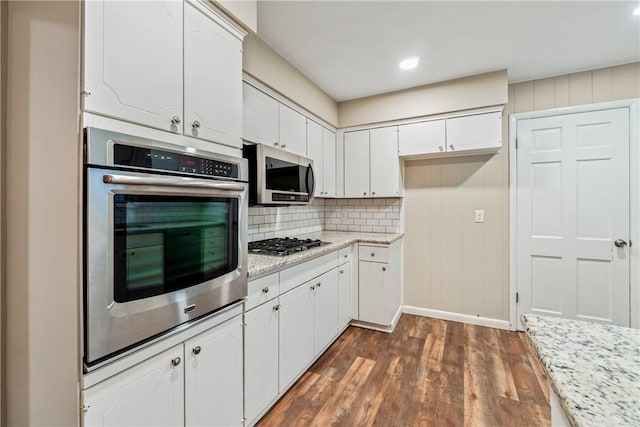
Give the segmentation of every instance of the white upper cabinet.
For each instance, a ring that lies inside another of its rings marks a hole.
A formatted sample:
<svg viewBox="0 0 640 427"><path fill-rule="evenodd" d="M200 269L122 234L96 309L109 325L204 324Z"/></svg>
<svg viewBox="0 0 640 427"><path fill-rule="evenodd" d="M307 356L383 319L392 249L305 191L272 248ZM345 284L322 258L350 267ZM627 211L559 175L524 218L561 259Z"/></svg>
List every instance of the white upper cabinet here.
<svg viewBox="0 0 640 427"><path fill-rule="evenodd" d="M399 133L398 152L400 157L411 158L425 158L497 153L502 145L502 111L490 111L456 117L451 117L399 126Z"/></svg>
<svg viewBox="0 0 640 427"><path fill-rule="evenodd" d="M306 117L294 110L282 104L279 104L279 140L280 148L285 150L302 156L306 156L307 147L306 140Z"/></svg>
<svg viewBox="0 0 640 427"><path fill-rule="evenodd" d="M344 135L344 189L345 197L369 197L369 129L360 131L346 132Z"/></svg>
<svg viewBox="0 0 640 427"><path fill-rule="evenodd" d="M185 33L184 48L184 107L185 115L184 128L185 134L241 148L242 142L242 42L221 25L205 14L191 3L185 3L184 10Z"/></svg>
<svg viewBox="0 0 640 427"><path fill-rule="evenodd" d="M398 156L398 126L371 129L370 134L370 188L372 197L399 197L401 193L401 181L400 162Z"/></svg>
<svg viewBox="0 0 640 427"><path fill-rule="evenodd" d="M323 145L323 128L318 124L308 119L307 124L307 151L306 156L314 161L315 189L315 197L324 197L324 180Z"/></svg>
<svg viewBox="0 0 640 427"><path fill-rule="evenodd" d="M336 165L337 161L336 156L336 134L326 128L322 128L323 146L323 189L325 197L336 197Z"/></svg>
<svg viewBox="0 0 640 427"><path fill-rule="evenodd" d="M399 134L398 151L400 156L408 156L432 153L444 152L446 144L445 133L445 124L444 120L434 120L399 126Z"/></svg>
<svg viewBox="0 0 640 427"><path fill-rule="evenodd" d="M446 119L447 151L451 152L482 149L499 149L502 145L502 116L500 112L489 113Z"/></svg>
<svg viewBox="0 0 640 427"><path fill-rule="evenodd" d="M242 32L221 18L201 2L154 1L150 2L125 2L97 0L85 2L84 70L83 109L90 112L172 132L179 133L239 148L242 144Z"/></svg>
<svg viewBox="0 0 640 427"><path fill-rule="evenodd" d="M254 87L245 82L243 85L243 139L252 142L265 144L273 146L279 143L279 102Z"/></svg>
<svg viewBox="0 0 640 427"><path fill-rule="evenodd" d="M84 2L85 20L84 63L84 99L83 108L88 111L174 132L182 132L183 104L183 3L173 1L133 2L99 1Z"/></svg>

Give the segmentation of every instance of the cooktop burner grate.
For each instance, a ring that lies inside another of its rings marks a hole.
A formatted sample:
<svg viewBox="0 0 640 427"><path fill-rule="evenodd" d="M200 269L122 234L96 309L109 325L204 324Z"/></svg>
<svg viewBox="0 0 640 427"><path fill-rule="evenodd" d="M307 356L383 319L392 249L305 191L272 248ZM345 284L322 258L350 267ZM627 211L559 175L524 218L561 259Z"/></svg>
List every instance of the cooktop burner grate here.
<svg viewBox="0 0 640 427"><path fill-rule="evenodd" d="M316 247L326 244L318 239L279 238L273 238L264 240L252 242L248 243L248 249L249 253L268 255L284 256Z"/></svg>

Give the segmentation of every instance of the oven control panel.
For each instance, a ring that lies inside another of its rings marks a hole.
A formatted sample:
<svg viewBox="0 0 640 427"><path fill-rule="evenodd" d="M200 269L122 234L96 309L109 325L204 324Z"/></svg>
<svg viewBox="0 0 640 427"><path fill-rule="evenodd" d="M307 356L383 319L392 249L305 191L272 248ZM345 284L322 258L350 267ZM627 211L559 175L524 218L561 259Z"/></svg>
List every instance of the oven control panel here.
<svg viewBox="0 0 640 427"><path fill-rule="evenodd" d="M127 145L123 144L114 144L113 148L114 158L114 164L120 166L127 166L151 169L216 177L233 178L238 179L238 165L233 163L224 162L208 158L200 157L160 150Z"/></svg>

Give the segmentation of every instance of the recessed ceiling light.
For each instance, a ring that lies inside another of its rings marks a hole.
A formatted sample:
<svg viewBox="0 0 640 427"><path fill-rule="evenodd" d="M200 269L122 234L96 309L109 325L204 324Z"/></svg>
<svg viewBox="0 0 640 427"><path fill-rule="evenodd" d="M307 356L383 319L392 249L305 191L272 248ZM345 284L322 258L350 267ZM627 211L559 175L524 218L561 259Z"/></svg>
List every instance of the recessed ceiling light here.
<svg viewBox="0 0 640 427"><path fill-rule="evenodd" d="M636 8L633 13L635 14L633 15L640 16L640 6Z"/></svg>
<svg viewBox="0 0 640 427"><path fill-rule="evenodd" d="M419 62L419 58L416 56L411 56L413 57L408 57L402 60L399 64L399 68L403 70L409 70L414 68L417 67L417 66Z"/></svg>

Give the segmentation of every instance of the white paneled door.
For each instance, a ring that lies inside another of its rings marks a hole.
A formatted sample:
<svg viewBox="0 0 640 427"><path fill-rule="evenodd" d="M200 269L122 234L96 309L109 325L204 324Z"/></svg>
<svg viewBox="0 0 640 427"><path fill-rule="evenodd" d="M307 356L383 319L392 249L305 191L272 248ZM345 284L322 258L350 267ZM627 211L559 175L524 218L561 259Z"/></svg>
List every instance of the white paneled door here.
<svg viewBox="0 0 640 427"><path fill-rule="evenodd" d="M629 110L625 108L520 120L517 123L517 256L516 275L519 300L517 314L532 313L618 325L629 326L630 259L629 252L630 221L629 132Z"/></svg>

